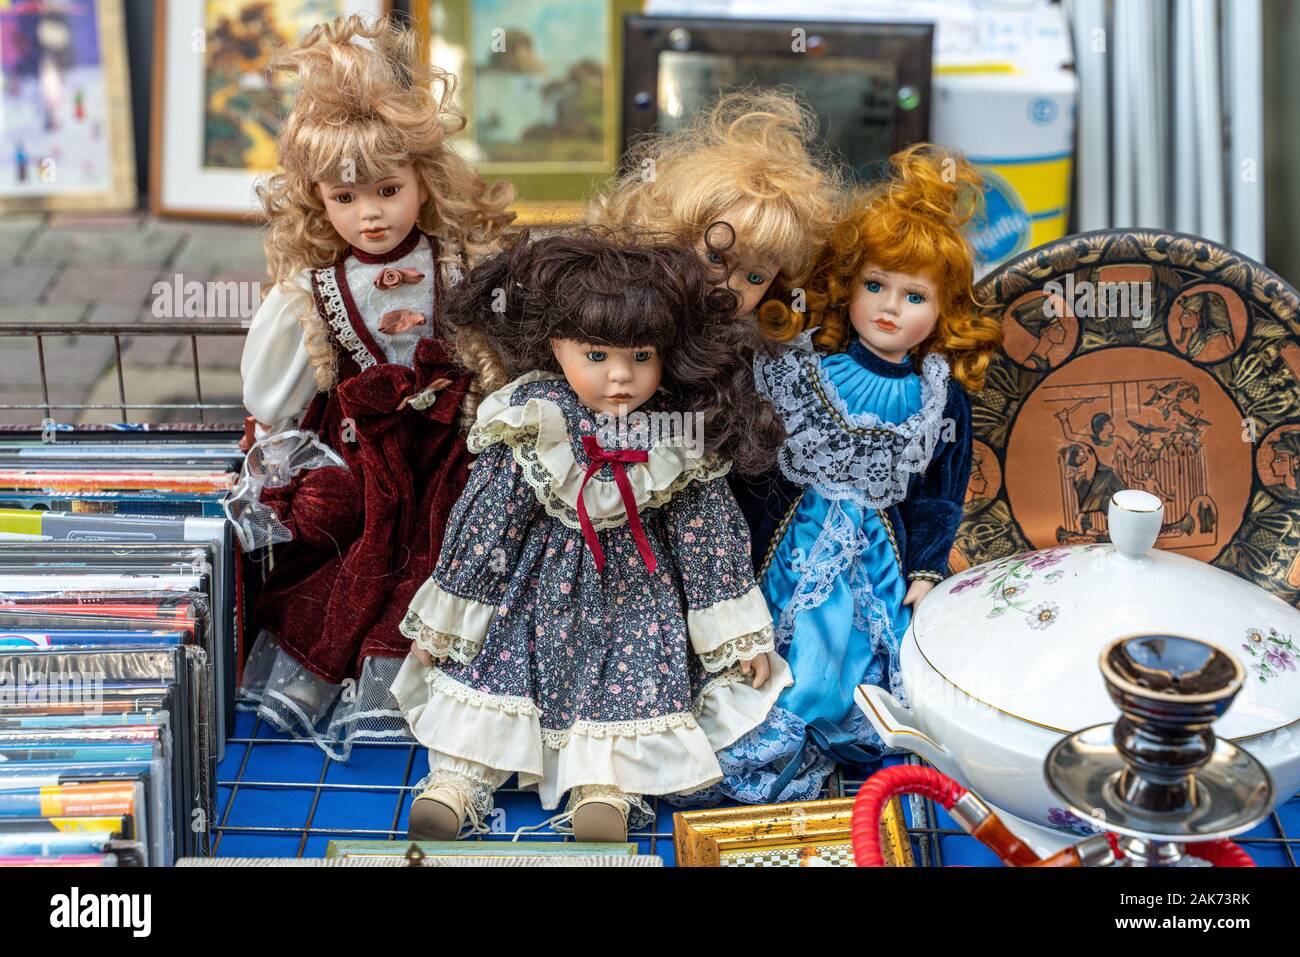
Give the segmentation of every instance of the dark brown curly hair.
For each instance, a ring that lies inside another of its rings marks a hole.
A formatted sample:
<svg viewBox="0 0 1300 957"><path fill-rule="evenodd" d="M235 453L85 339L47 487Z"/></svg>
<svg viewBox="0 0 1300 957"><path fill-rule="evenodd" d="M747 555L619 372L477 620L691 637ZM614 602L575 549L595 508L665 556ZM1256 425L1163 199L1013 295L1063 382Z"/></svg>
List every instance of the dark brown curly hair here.
<svg viewBox="0 0 1300 957"><path fill-rule="evenodd" d="M449 291L445 319L452 333L458 327L473 327L490 342L511 378L532 370L562 372L550 346L553 339L569 339L623 348L654 346L663 358L662 386L676 411L701 414L705 451L730 460L738 473L755 476L770 469L786 433L777 414L756 390L749 359L757 345L758 333L749 321L733 321L734 296L711 285L708 265L692 250L653 235L585 225L533 240L524 229L506 249L475 266L463 282Z"/></svg>

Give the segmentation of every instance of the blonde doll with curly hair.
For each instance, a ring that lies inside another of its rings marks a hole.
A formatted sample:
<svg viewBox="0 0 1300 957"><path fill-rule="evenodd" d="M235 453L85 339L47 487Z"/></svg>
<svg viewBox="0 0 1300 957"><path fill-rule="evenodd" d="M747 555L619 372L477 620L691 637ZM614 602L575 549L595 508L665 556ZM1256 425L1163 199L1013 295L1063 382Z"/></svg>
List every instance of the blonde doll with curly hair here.
<svg viewBox="0 0 1300 957"><path fill-rule="evenodd" d="M728 92L678 131L643 138L630 149L623 174L591 203L587 218L601 225L638 227L693 248L714 267L715 282L730 289L737 299L736 317L754 314L762 325L769 314L779 321L787 314L764 309L765 302L779 302L790 293L789 280L805 270L836 217L842 198L843 173L817 138L816 116L793 96L777 89ZM781 325L764 331L783 339Z"/></svg>
<svg viewBox="0 0 1300 957"><path fill-rule="evenodd" d="M273 285L250 326L241 364L245 405L257 421L257 438L231 509L246 548L277 542L274 565L253 614L260 630L240 691L276 726L312 739L334 757L345 759L353 739L403 734L406 722L386 690L411 645L398 629L403 611L436 562L448 514L464 486L472 460L461 432L481 397L505 383L495 356L468 329L458 334L455 349L441 337L441 314L448 291L479 258L495 250L512 218L510 185L488 186L447 141L465 122L451 103L455 78L424 63L414 35L388 18L371 25L351 16L316 27L274 56L270 69L297 80L293 107L279 131L280 168L257 190L269 223L265 246ZM344 684L350 691L333 707Z"/></svg>
<svg viewBox="0 0 1300 957"><path fill-rule="evenodd" d="M759 581L775 622L777 645L792 666L795 684L783 693L767 722L718 755L726 775L719 789L727 796L751 802L813 798L836 762L860 765L877 760L885 746L853 704L853 689L863 683L884 685L902 695L897 650L915 607L946 573L971 466L970 390L978 390L1002 335L998 322L982 314L973 295L973 253L962 232L979 196L980 177L964 159L924 143L892 156L892 175L858 195L805 276L809 312L785 316L798 335L775 357L759 354L754 365L760 393L770 399L789 433L780 451L773 495L782 504L756 531Z"/></svg>

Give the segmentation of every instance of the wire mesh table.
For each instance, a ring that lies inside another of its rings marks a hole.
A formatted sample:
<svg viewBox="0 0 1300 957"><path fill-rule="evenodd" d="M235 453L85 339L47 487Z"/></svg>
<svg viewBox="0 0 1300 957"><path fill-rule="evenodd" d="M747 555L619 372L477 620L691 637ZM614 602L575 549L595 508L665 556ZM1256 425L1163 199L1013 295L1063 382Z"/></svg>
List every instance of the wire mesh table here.
<svg viewBox="0 0 1300 957"><path fill-rule="evenodd" d="M357 744L348 763L333 762L312 743L284 735L248 711L239 713L235 736L227 741L227 756L218 769L218 821L214 828L213 853L219 856L324 856L329 840L405 840L407 817L415 783L426 773L424 749L413 742L382 742ZM918 866L997 865L994 855L967 834L933 801L914 799L905 809L914 860ZM536 795L509 786L497 792L497 808L487 822L493 830L481 840L563 841L570 838L549 829L530 831L553 813L540 808ZM1300 796L1284 804L1250 834L1238 839L1261 865L1294 867L1300 842ZM667 865L674 862L672 804L651 798L657 819L648 828L628 833L640 852L661 857ZM864 780L836 773L829 781L823 797L855 796Z"/></svg>

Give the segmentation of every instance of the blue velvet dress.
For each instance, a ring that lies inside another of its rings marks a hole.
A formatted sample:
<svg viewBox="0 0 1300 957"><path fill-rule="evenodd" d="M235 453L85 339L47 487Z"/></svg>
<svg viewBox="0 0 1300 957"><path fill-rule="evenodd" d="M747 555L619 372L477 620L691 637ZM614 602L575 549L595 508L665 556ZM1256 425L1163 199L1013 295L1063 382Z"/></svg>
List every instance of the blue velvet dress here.
<svg viewBox="0 0 1300 957"><path fill-rule="evenodd" d="M855 341L847 352L825 356L812 352L806 336L776 358L759 357L755 364L757 384L783 417L789 436L779 455L780 472L766 485L736 489L755 530L755 556L761 587L775 621L778 648L790 664L796 682L783 693L767 721L718 755L726 778L699 799L728 798L757 803L815 798L836 762L861 765L878 759L885 747L853 701L856 684L879 684L905 700L898 665L898 645L910 621L911 608L902 603L911 580L945 578L970 468L969 405L963 389L950 378L947 363L938 355L892 364Z"/></svg>

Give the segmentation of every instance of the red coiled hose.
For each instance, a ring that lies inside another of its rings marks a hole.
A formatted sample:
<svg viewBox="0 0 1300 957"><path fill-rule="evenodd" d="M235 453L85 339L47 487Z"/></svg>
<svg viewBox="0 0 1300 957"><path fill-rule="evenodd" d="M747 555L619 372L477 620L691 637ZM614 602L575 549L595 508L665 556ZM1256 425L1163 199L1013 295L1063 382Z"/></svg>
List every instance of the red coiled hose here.
<svg viewBox="0 0 1300 957"><path fill-rule="evenodd" d="M872 775L859 792L854 803L851 831L855 860L858 866L873 867L885 866L879 843L880 814L891 799L904 794L923 794L948 810L966 794L966 788L932 768L906 765L893 765Z"/></svg>
<svg viewBox="0 0 1300 957"><path fill-rule="evenodd" d="M858 793L854 803L851 832L855 861L861 867L885 867L879 839L880 818L884 808L893 798L906 794L919 794L931 799L950 812L968 793L964 787L933 768L908 765L895 765L874 773ZM997 853L1000 859L1012 866L1075 867L1084 863L1077 848L1068 848L1043 861L1004 826L974 794L970 800L980 807L983 820L970 833ZM1231 840L1185 844L1185 853L1206 860L1216 866L1249 867L1257 866L1246 851ZM1117 835L1109 831L1105 837L1117 861L1124 857Z"/></svg>

